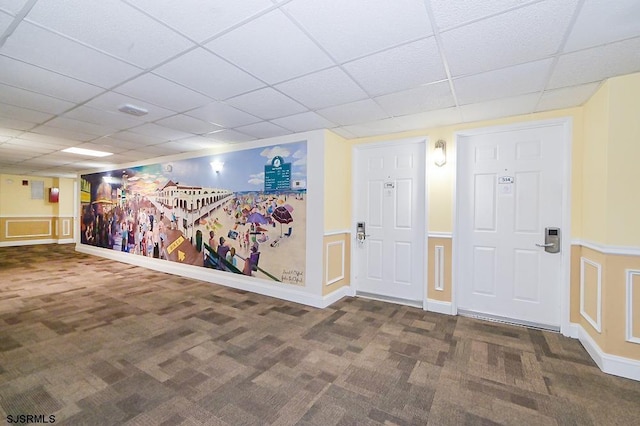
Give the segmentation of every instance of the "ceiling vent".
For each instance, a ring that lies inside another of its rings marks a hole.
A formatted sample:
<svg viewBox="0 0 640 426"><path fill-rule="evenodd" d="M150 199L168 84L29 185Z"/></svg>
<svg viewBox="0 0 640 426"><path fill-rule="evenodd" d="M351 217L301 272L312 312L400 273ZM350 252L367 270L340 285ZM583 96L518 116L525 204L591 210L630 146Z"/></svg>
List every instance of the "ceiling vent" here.
<svg viewBox="0 0 640 426"><path fill-rule="evenodd" d="M148 110L129 104L125 104L119 108L119 111L132 115L137 116L142 116L148 114Z"/></svg>

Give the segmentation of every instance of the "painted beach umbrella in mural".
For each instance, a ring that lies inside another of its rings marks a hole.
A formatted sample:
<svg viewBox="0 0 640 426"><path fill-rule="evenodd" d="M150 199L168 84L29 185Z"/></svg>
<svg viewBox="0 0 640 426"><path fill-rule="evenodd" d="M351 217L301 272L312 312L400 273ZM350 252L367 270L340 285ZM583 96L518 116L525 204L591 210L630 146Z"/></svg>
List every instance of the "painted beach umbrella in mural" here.
<svg viewBox="0 0 640 426"><path fill-rule="evenodd" d="M252 223L260 224L264 224L268 223L268 221L266 217L260 213L256 212L252 212L247 218L247 222Z"/></svg>
<svg viewBox="0 0 640 426"><path fill-rule="evenodd" d="M278 206L272 214L272 218L281 224L281 238L283 234L282 231L282 224L287 224L293 222L293 218L290 213L288 209L283 206Z"/></svg>
<svg viewBox="0 0 640 426"><path fill-rule="evenodd" d="M284 208L286 208L288 212L289 210L289 213L292 213L294 210L293 206L289 205L291 204L286 204L285 203Z"/></svg>

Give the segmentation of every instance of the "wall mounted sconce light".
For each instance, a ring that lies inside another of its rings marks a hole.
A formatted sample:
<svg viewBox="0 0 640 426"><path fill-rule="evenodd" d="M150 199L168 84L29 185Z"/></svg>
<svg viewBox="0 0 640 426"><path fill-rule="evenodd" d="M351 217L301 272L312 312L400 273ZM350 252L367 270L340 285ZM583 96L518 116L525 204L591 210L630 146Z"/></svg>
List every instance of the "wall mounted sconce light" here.
<svg viewBox="0 0 640 426"><path fill-rule="evenodd" d="M210 163L212 169L215 173L219 173L223 170L224 162L216 161Z"/></svg>
<svg viewBox="0 0 640 426"><path fill-rule="evenodd" d="M443 140L438 140L435 145L434 154L434 164L439 167L442 167L446 162L446 142Z"/></svg>

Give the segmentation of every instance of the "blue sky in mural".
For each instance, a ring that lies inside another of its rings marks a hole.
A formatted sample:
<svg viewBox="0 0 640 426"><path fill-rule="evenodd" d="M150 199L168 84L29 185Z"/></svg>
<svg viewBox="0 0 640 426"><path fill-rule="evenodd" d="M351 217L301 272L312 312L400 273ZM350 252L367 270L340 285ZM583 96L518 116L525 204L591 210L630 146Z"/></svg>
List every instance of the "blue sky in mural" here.
<svg viewBox="0 0 640 426"><path fill-rule="evenodd" d="M178 161L173 161L128 169L135 175L128 178L129 183L139 187L162 186L169 180L185 185L221 188L236 192L264 190L264 166L270 164L274 156L282 156L286 163L291 163L292 180L306 180L307 170L307 149L306 141L287 144L230 152ZM211 165L212 162L223 162L224 166L222 171L218 173L214 172Z"/></svg>

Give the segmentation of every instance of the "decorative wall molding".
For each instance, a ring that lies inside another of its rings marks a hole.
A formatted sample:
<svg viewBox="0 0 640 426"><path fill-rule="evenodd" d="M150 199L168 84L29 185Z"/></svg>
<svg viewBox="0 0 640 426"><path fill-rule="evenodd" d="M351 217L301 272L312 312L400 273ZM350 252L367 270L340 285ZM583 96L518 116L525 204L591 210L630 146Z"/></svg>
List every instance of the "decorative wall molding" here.
<svg viewBox="0 0 640 426"><path fill-rule="evenodd" d="M326 263L325 268L325 281L327 286L335 283L345 278L345 243L343 239L339 241L334 241L326 243L325 254ZM340 246L340 250L341 266L340 273L338 276L330 278L329 274L330 268L330 258L329 254L331 246Z"/></svg>
<svg viewBox="0 0 640 426"><path fill-rule="evenodd" d="M626 272L626 341L633 343L640 344L640 330L633 330L634 317L633 302L634 292L633 285L634 277L638 277L640 281L640 270L635 270L627 269ZM636 291L640 291L640 287Z"/></svg>
<svg viewBox="0 0 640 426"><path fill-rule="evenodd" d="M344 286L339 288L335 291L327 295L323 296L323 305L320 307L324 308L329 306L336 302L344 297L353 297L356 293L348 286Z"/></svg>
<svg viewBox="0 0 640 426"><path fill-rule="evenodd" d="M434 252L434 271L435 279L434 286L435 290L440 291L444 291L444 273L445 269L444 267L445 253L444 246L440 245L436 245Z"/></svg>
<svg viewBox="0 0 640 426"><path fill-rule="evenodd" d="M42 239L32 240L12 241L8 241L0 242L0 247L12 247L33 245L50 244L70 244L75 243L75 240L72 238L68 239Z"/></svg>
<svg viewBox="0 0 640 426"><path fill-rule="evenodd" d="M452 232L428 232L428 238L442 238L451 239L454 237L453 236Z"/></svg>
<svg viewBox="0 0 640 426"><path fill-rule="evenodd" d="M328 231L324 233L324 235L325 237L338 235L351 234L351 230L336 230L332 231Z"/></svg>
<svg viewBox="0 0 640 426"><path fill-rule="evenodd" d="M621 255L636 256L640 256L640 247L628 246L614 246L597 243L591 241L578 239L571 240L571 245L577 245L585 247L599 252L604 254Z"/></svg>
<svg viewBox="0 0 640 426"><path fill-rule="evenodd" d="M634 380L640 381L640 361L628 358L604 353L601 349L585 329L580 324L574 324L578 329L578 338L591 357L602 371L606 373Z"/></svg>
<svg viewBox="0 0 640 426"><path fill-rule="evenodd" d="M602 268L600 264L581 256L580 261L580 313L598 333L601 333L601 328L602 296ZM597 288L596 311L596 319L594 319L585 311L584 302L585 288L584 290L585 282L585 270L586 264L596 268L597 272Z"/></svg>
<svg viewBox="0 0 640 426"><path fill-rule="evenodd" d="M62 236L70 236L71 234L71 219L66 219L66 218L61 220L62 224Z"/></svg>
<svg viewBox="0 0 640 426"><path fill-rule="evenodd" d="M9 219L5 221L5 234L4 238L8 239L19 238L49 237L53 236L52 235L52 220L50 217L47 219ZM48 229L48 233L36 234L13 235L9 235L9 224L12 223L32 223L43 222L47 223Z"/></svg>

